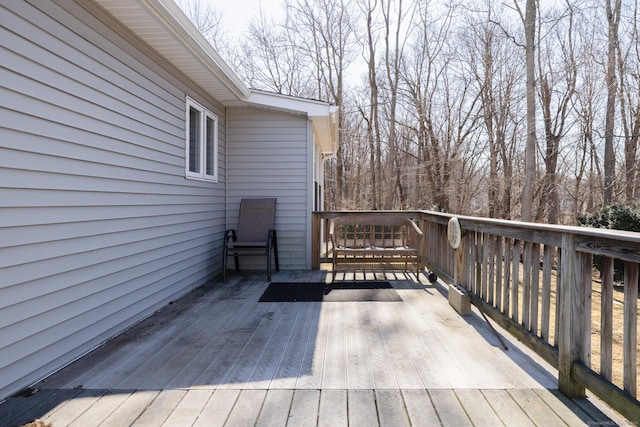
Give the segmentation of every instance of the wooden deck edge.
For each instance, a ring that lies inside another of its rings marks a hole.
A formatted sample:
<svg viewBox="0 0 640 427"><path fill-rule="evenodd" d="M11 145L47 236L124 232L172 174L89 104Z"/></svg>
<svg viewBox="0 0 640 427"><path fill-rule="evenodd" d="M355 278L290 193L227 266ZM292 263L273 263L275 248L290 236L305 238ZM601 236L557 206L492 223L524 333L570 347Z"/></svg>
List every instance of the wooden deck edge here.
<svg viewBox="0 0 640 427"><path fill-rule="evenodd" d="M603 377L581 363L572 363L572 374L575 380L599 398L606 402L613 409L629 420L636 421L640 421L640 402L628 393L612 384Z"/></svg>
<svg viewBox="0 0 640 427"><path fill-rule="evenodd" d="M628 393L612 384L592 370L581 363L572 363L572 373L574 379L613 409L629 420L640 421L640 402ZM558 350L544 342L540 338L525 331L521 326L511 319L506 317L475 295L471 294L472 303L503 328L530 348L556 369L558 368Z"/></svg>

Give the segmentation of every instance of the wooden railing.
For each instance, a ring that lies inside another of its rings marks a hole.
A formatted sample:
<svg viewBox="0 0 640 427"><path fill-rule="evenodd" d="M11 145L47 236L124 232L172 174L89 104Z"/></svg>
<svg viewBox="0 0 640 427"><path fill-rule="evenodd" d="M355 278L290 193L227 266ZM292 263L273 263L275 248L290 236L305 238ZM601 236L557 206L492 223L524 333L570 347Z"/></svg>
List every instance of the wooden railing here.
<svg viewBox="0 0 640 427"><path fill-rule="evenodd" d="M578 227L549 225L461 216L457 216L462 236L460 248L454 250L449 244L447 229L451 215L427 211L375 211L375 213L396 215L415 219L425 235L421 256L422 262L448 283L456 282L467 289L475 306L529 346L559 371L559 390L571 397L584 397L586 388L631 420L640 420L640 405L637 392L638 374L638 275L640 259L640 233ZM358 215L363 211L334 211L313 213L313 268L319 268L321 263L331 261L331 250L325 237L327 221L338 216ZM615 286L613 277L614 259L624 262L624 286ZM593 269L595 255L600 258L600 272Z"/></svg>

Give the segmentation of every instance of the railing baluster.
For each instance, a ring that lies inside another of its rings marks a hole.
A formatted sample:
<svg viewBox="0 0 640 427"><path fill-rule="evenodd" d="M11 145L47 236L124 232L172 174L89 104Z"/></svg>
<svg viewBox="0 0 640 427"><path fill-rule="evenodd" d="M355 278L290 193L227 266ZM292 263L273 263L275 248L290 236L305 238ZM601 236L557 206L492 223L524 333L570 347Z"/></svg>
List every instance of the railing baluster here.
<svg viewBox="0 0 640 427"><path fill-rule="evenodd" d="M519 323L519 279L520 257L520 243L517 239L513 241L512 264L512 269L511 300L511 317L515 322Z"/></svg>
<svg viewBox="0 0 640 427"><path fill-rule="evenodd" d="M474 294L480 295L480 278L481 274L480 265L480 254L481 250L480 245L480 231L475 231L473 238L473 288L471 288Z"/></svg>
<svg viewBox="0 0 640 427"><path fill-rule="evenodd" d="M638 263L625 262L624 297L624 305L623 346L624 384L624 390L633 396L637 398L637 319L638 289Z"/></svg>
<svg viewBox="0 0 640 427"><path fill-rule="evenodd" d="M534 335L538 335L539 309L539 304L540 292L539 288L540 270L540 245L536 243L532 245L532 264L531 287L531 317L530 330Z"/></svg>
<svg viewBox="0 0 640 427"><path fill-rule="evenodd" d="M553 262L553 255L555 248L545 245L544 246L543 272L542 291L542 314L540 335L545 342L550 343L550 330L551 296L551 285Z"/></svg>
<svg viewBox="0 0 640 427"><path fill-rule="evenodd" d="M503 308L502 312L505 316L509 317L511 312L511 289L512 285L511 278L511 273L512 269L511 266L513 258L512 254L514 250L513 240L505 238L504 266L504 278L503 301Z"/></svg>
<svg viewBox="0 0 640 427"><path fill-rule="evenodd" d="M601 259L601 304L600 359L600 374L610 382L612 378L613 348L613 289L614 259L604 256Z"/></svg>
<svg viewBox="0 0 640 427"><path fill-rule="evenodd" d="M502 285L503 281L504 261L503 257L504 255L504 239L498 235L496 238L496 256L495 254L496 271L495 278L496 276L495 291L495 305L498 311L502 312L503 308L502 301Z"/></svg>
<svg viewBox="0 0 640 427"><path fill-rule="evenodd" d="M467 234L466 239L467 242L465 246L466 250L466 254L465 258L466 264L465 270L466 278L467 289L473 292L474 287L475 271L475 232L471 232Z"/></svg>
<svg viewBox="0 0 640 427"><path fill-rule="evenodd" d="M481 233L480 264L481 269L482 273L481 280L481 289L480 296L485 300L489 300L488 287L488 269L489 249L488 245L489 237L486 233Z"/></svg>
<svg viewBox="0 0 640 427"><path fill-rule="evenodd" d="M531 330L531 310L532 292L531 285L532 251L532 243L528 241L524 243L523 258L523 274L522 297L522 324L526 330Z"/></svg>
<svg viewBox="0 0 640 427"><path fill-rule="evenodd" d="M554 330L554 346L559 348L559 342L558 344L560 329L560 305L559 300L562 278L564 273L562 268L563 262L563 258L564 254L561 248L558 251L558 266L557 273L555 295L556 293L555 315Z"/></svg>
<svg viewBox="0 0 640 427"><path fill-rule="evenodd" d="M488 265L488 290L487 288L488 296L487 301L490 305L494 306L495 291L494 287L495 281L496 253L495 255L496 247L496 237L493 235L488 235L488 255L487 259Z"/></svg>

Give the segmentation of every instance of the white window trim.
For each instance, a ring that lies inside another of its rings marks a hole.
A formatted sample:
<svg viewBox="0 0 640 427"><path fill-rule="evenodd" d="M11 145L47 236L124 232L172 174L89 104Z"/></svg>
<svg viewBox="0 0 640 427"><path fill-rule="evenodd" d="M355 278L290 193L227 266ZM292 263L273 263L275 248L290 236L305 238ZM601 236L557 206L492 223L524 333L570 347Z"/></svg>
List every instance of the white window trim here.
<svg viewBox="0 0 640 427"><path fill-rule="evenodd" d="M205 108L200 104L187 96L186 98L185 119L185 178L190 179L218 182L218 116ZM200 152L199 155L200 163L199 168L200 172L194 172L190 170L190 111L192 108L198 110L200 114L199 132L200 138L199 148ZM213 147L213 174L207 174L206 167L207 154L206 133L207 118L213 120L213 136L214 140Z"/></svg>

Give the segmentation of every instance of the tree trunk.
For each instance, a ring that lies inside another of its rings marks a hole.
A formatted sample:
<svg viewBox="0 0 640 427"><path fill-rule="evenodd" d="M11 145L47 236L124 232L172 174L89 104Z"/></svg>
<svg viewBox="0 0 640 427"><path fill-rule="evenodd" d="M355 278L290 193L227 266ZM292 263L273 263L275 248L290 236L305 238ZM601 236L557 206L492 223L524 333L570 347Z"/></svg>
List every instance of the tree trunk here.
<svg viewBox="0 0 640 427"><path fill-rule="evenodd" d="M536 176L536 104L535 99L536 95L535 90L535 40L536 18L536 0L527 0L524 23L525 31L526 78L527 130L527 135L525 151L525 176L521 199L521 219L524 221L532 221L533 207L534 184Z"/></svg>
<svg viewBox="0 0 640 427"><path fill-rule="evenodd" d="M607 95L605 125L604 175L604 181L603 202L605 206L612 204L615 175L615 156L613 143L615 122L615 107L617 87L616 70L616 54L618 39L618 31L620 16L621 0L614 0L615 4L612 10L611 0L606 0L606 12L608 24L608 40L607 69L606 73Z"/></svg>

